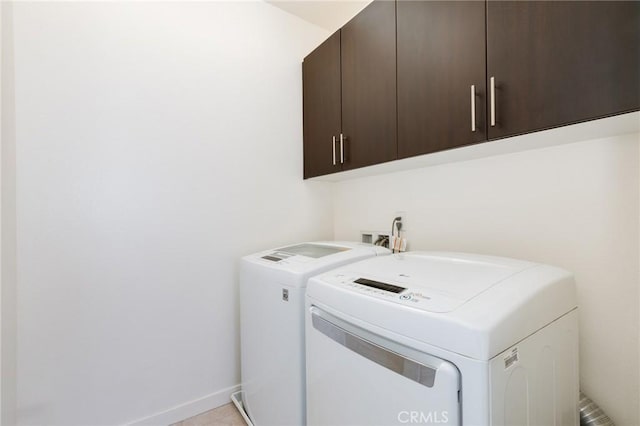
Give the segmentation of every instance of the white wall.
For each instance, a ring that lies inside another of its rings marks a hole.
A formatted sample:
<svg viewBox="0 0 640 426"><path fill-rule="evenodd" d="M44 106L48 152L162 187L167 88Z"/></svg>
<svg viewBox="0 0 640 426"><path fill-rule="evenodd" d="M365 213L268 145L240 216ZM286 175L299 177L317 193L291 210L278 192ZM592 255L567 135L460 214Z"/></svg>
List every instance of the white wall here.
<svg viewBox="0 0 640 426"><path fill-rule="evenodd" d="M518 257L556 264L576 272L581 310L581 386L621 425L640 425L639 386L640 341L638 276L640 268L640 153L637 134L445 165L331 184L302 181L301 92L300 60L329 34L263 3L14 3L10 50L7 46L7 13L3 13L2 45L2 326L3 398L7 398L6 361L6 316L15 310L16 285L11 286L11 246L17 228L18 258L18 424L108 424L130 422L203 397L205 406L238 384L236 261L240 254L301 239L329 238L334 224L335 238L356 239L360 229L387 230L395 210L406 210L412 249L461 250ZM17 181L17 227L15 219L15 177Z"/></svg>
<svg viewBox="0 0 640 426"><path fill-rule="evenodd" d="M303 1L297 0L264 0L275 6L291 13L309 22L319 26L333 33L339 29L369 4L373 0L349 0L345 1L307 0Z"/></svg>
<svg viewBox="0 0 640 426"><path fill-rule="evenodd" d="M2 382L3 373L2 369L3 361L2 351L4 347L4 333L2 329L4 322L2 318L3 313L2 304L2 281L1 277L2 267L1 259L0 262L0 424L2 423L3 409L3 401ZM2 145L2 71L2 39L3 41L2 32L2 17L3 8L0 2L0 152ZM0 218L0 242L2 233L1 220L1 215ZM0 246L0 259L2 254L1 245ZM0 162L0 177L1 175L1 160ZM1 200L0 201L0 213L1 211ZM1 177L0 179L0 188L1 186ZM0 161L1 159L1 153L0 155ZM1 198L1 192L0 197Z"/></svg>
<svg viewBox="0 0 640 426"><path fill-rule="evenodd" d="M16 300L17 296L16 275L16 197L15 166L15 124L13 56L12 18L12 2L0 2L0 63L0 94L0 116L1 130L0 135L1 149L0 180L1 184L0 211L0 251L1 255L0 278L0 337L0 368L1 372L0 395L0 424L8 426L16 424L16 360L17 325Z"/></svg>
<svg viewBox="0 0 640 426"><path fill-rule="evenodd" d="M2 351L5 346L4 339L5 334L2 330L4 322L2 318L3 314L2 303L2 281L1 277L2 267L1 256L2 252L0 243L0 424L2 423L3 409L3 396L2 385L5 380L2 380L3 374L3 358ZM2 82L2 66L3 62L2 55L3 48L2 44L3 40L2 33L2 26L3 6L0 2L0 188L1 186L1 158L2 136ZM1 240L2 229L1 222L1 192L0 194L0 242Z"/></svg>
<svg viewBox="0 0 640 426"><path fill-rule="evenodd" d="M581 387L620 425L640 425L639 361L639 247L639 133L456 163L336 183L334 203L335 237L339 239L356 239L360 230L388 230L395 211L407 211L407 232L412 250L447 250L473 252L527 259L556 265L574 272L577 280L580 311L580 355Z"/></svg>
<svg viewBox="0 0 640 426"><path fill-rule="evenodd" d="M230 390L239 383L238 340L237 260L242 254L297 240L330 238L332 234L331 184L302 181L301 78L301 59L329 34L263 2L209 3L85 2L51 3L21 2L14 4L16 134L17 138L18 394L18 423L25 425L115 424L133 421L200 398L212 402L227 401Z"/></svg>

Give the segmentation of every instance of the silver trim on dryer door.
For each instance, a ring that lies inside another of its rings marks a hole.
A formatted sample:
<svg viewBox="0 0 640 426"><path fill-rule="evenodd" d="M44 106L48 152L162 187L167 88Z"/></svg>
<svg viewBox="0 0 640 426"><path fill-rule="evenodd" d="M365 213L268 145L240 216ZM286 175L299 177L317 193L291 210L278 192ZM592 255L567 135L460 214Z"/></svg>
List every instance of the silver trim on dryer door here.
<svg viewBox="0 0 640 426"><path fill-rule="evenodd" d="M436 371L438 370L432 367L419 363L359 337L330 322L319 314L316 308L312 307L311 310L312 320L312 324L314 328L341 345L366 358L384 367L409 379L430 388L434 386Z"/></svg>

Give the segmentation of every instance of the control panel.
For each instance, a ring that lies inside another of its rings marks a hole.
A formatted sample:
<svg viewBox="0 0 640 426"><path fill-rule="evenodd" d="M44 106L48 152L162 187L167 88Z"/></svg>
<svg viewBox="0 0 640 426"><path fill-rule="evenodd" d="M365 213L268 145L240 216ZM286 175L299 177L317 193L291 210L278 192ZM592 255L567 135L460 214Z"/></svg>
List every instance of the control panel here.
<svg viewBox="0 0 640 426"><path fill-rule="evenodd" d="M431 291L427 288L422 288L411 286L403 286L401 282L395 281L373 279L346 273L331 272L322 276L322 279L326 282L365 295L378 298L431 312L448 312L454 309L460 304L459 300Z"/></svg>

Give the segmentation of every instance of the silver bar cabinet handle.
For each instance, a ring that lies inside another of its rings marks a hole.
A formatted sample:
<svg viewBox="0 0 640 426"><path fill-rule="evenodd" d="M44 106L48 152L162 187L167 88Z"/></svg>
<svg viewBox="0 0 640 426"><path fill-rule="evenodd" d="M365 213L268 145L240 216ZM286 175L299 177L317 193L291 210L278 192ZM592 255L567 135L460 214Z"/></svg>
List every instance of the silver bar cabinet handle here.
<svg viewBox="0 0 640 426"><path fill-rule="evenodd" d="M476 112L475 91L475 85L471 85L471 131L474 132L476 131Z"/></svg>
<svg viewBox="0 0 640 426"><path fill-rule="evenodd" d="M335 167L336 163L336 136L333 136L332 138L332 142L333 160L333 164Z"/></svg>
<svg viewBox="0 0 640 426"><path fill-rule="evenodd" d="M344 136L341 132L340 137L340 160L341 164L344 164Z"/></svg>
<svg viewBox="0 0 640 426"><path fill-rule="evenodd" d="M491 113L490 124L493 128L496 124L495 113L495 77L491 77L490 80L490 90L491 94L490 99L491 97L490 103L491 103L490 107Z"/></svg>

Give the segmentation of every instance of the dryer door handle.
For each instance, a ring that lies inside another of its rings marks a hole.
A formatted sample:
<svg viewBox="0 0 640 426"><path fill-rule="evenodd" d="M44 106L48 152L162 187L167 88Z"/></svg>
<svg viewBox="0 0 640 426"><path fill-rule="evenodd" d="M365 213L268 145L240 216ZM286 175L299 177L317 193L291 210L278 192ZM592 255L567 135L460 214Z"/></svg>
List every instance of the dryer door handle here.
<svg viewBox="0 0 640 426"><path fill-rule="evenodd" d="M330 316L316 307L310 307L312 322L314 328L334 341L354 352L392 371L429 388L433 387L437 369L423 364L403 356L388 349L371 342L348 331L331 322L326 317Z"/></svg>

